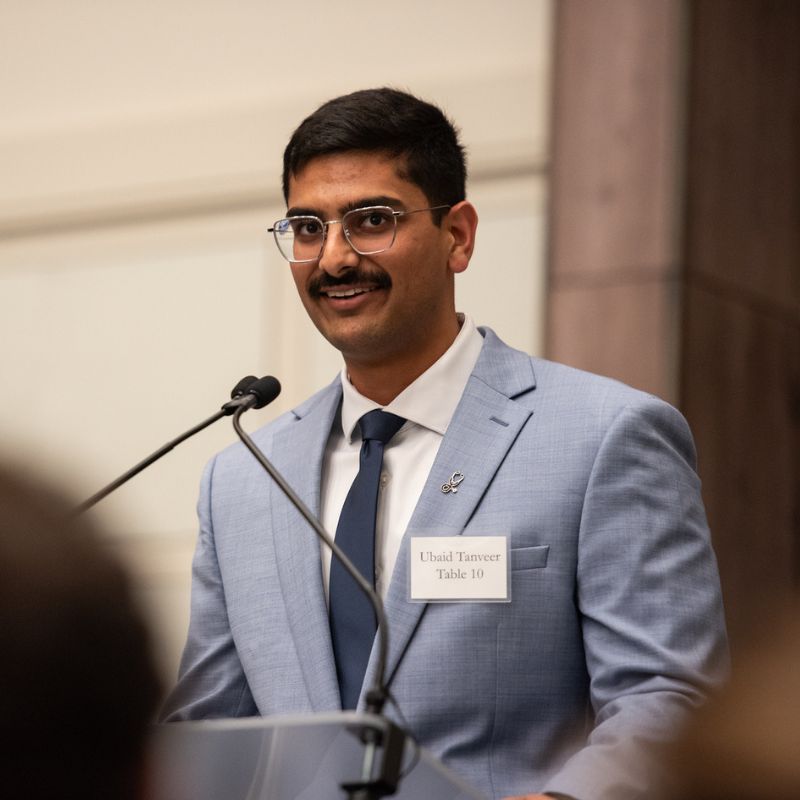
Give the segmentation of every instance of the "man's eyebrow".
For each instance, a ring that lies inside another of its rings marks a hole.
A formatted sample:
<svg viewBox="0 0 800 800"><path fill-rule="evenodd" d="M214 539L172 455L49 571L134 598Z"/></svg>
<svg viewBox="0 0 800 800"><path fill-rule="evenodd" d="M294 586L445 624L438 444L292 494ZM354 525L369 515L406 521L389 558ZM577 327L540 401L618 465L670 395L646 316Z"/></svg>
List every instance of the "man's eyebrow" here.
<svg viewBox="0 0 800 800"><path fill-rule="evenodd" d="M338 208L338 214L343 215L349 211L362 208L376 206L389 206L396 210L405 210L405 205L402 200L396 197L384 195L377 195L355 199ZM324 221L326 220L324 213L319 209L308 207L292 206L286 213L286 217L303 216L314 216L319 218Z"/></svg>
<svg viewBox="0 0 800 800"><path fill-rule="evenodd" d="M321 218L322 214L319 210L308 207L292 207L287 210L286 217L305 216L313 216Z"/></svg>
<svg viewBox="0 0 800 800"><path fill-rule="evenodd" d="M364 197L354 200L339 208L339 213L344 214L352 210L368 207L377 206L387 206L391 207L395 210L405 210L405 205L399 198L385 195L377 195L379 196Z"/></svg>

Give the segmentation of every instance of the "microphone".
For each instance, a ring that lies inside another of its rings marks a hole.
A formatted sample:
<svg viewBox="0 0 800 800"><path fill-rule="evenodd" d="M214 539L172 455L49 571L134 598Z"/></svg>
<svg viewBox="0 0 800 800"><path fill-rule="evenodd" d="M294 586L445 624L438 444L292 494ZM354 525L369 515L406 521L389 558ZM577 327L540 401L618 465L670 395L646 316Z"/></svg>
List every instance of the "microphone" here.
<svg viewBox="0 0 800 800"><path fill-rule="evenodd" d="M240 439L318 536L340 561L348 573L371 602L377 619L378 659L375 680L366 695L366 713L382 716L382 711L389 694L385 676L388 651L388 624L380 596L355 566L280 473L263 454L241 426L240 417L251 407L261 407L243 400L235 408L232 423ZM386 717L387 728L384 734L373 728L364 727L360 734L366 747L361 780L340 785L351 800L371 800L394 794L401 779L402 760L407 734ZM275 379L263 378L258 383L272 379L280 392L280 386ZM254 383L249 390L255 394L260 390ZM374 769L380 748L383 757Z"/></svg>
<svg viewBox="0 0 800 800"><path fill-rule="evenodd" d="M240 407L248 408L252 407L261 408L274 400L280 392L280 385L275 378L268 376L258 379L254 376L248 375L238 381L231 392L231 400L224 404L218 412L166 444L144 459L76 507L73 512L74 517L83 513L184 441L207 427L224 416L230 416Z"/></svg>
<svg viewBox="0 0 800 800"><path fill-rule="evenodd" d="M252 375L247 375L238 381L237 383L231 391L230 395L232 399L240 398L249 388L253 384L259 379Z"/></svg>
<svg viewBox="0 0 800 800"><path fill-rule="evenodd" d="M281 388L280 382L274 376L265 376L259 379L249 376L240 381L232 394L232 399L222 406L222 410L228 415L234 414L240 407L244 410L251 408L260 409L273 401L280 394ZM241 386L241 391L235 392Z"/></svg>

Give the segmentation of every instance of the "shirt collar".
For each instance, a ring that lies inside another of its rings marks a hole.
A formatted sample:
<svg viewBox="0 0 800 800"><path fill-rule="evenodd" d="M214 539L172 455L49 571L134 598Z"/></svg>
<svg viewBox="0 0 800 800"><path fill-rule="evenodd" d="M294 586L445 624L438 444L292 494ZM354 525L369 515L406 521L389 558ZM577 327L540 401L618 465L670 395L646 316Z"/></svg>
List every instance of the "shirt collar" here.
<svg viewBox="0 0 800 800"><path fill-rule="evenodd" d="M381 408L437 433L444 435L479 356L483 343L483 338L470 317L460 314L461 329L453 343L442 356L386 406L382 406L359 393L349 380L345 366L340 375L343 391L341 417L343 433L347 441L351 442L358 420L367 412L377 408Z"/></svg>

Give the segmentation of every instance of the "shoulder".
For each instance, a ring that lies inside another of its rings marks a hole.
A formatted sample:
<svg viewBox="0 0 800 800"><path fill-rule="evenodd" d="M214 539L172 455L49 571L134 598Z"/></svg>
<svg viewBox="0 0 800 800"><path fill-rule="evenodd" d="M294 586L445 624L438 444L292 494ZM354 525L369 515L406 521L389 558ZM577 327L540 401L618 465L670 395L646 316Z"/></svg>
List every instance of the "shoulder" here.
<svg viewBox="0 0 800 800"><path fill-rule="evenodd" d="M484 349L475 370L475 375L532 412L533 428L570 431L572 438L594 439L599 442L610 429L633 427L653 428L683 442L688 458L694 457L688 425L682 414L665 400L616 380L528 354L508 346L489 328L480 328L485 340ZM525 378L520 384L520 375Z"/></svg>
<svg viewBox="0 0 800 800"><path fill-rule="evenodd" d="M576 409L613 414L622 407L643 405L668 406L665 401L651 394L634 388L614 379L527 354L506 344L489 328L481 327L480 331L484 339L484 347L474 373L480 379L500 390L510 390L507 395L518 402L536 405L544 402L557 405L562 409ZM512 392L521 375L527 380L519 386L520 392Z"/></svg>

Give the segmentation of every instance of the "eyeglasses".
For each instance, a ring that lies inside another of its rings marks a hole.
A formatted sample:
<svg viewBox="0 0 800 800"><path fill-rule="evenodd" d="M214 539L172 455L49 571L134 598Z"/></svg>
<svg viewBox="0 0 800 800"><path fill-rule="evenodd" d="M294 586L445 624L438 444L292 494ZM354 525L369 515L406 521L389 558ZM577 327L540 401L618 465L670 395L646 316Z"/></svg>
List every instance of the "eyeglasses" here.
<svg viewBox="0 0 800 800"><path fill-rule="evenodd" d="M291 263L303 263L317 260L322 254L329 225L341 224L346 239L354 251L360 255L373 255L390 249L395 241L398 217L421 212L448 209L450 205L440 205L434 207L404 211L396 211L387 206L373 206L347 211L340 220L323 221L315 216L292 216L277 221L267 230L273 234L281 255Z"/></svg>

